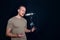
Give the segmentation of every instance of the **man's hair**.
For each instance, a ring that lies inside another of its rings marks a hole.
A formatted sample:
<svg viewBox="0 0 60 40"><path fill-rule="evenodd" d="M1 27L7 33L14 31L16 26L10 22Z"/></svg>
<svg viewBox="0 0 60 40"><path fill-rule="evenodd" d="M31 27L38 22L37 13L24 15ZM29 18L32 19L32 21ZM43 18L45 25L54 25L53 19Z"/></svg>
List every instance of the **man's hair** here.
<svg viewBox="0 0 60 40"><path fill-rule="evenodd" d="M26 9L26 6L25 5L21 5L17 8L20 9L21 7L25 7Z"/></svg>

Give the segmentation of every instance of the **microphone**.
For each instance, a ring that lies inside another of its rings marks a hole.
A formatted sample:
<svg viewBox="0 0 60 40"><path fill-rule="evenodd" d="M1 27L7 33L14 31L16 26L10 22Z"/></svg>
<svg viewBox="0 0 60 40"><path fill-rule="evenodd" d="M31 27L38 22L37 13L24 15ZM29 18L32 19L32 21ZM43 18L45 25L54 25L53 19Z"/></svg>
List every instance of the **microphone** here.
<svg viewBox="0 0 60 40"><path fill-rule="evenodd" d="M31 16L35 14L33 13L29 13L25 14L25 16Z"/></svg>

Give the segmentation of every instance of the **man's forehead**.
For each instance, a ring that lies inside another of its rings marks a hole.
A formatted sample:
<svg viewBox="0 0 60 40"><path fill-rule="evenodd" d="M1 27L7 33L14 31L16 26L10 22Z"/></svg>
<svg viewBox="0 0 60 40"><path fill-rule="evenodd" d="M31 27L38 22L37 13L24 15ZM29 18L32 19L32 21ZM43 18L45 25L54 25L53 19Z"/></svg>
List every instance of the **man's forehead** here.
<svg viewBox="0 0 60 40"><path fill-rule="evenodd" d="M23 9L21 8L26 9L26 7L22 6L21 6L20 9Z"/></svg>

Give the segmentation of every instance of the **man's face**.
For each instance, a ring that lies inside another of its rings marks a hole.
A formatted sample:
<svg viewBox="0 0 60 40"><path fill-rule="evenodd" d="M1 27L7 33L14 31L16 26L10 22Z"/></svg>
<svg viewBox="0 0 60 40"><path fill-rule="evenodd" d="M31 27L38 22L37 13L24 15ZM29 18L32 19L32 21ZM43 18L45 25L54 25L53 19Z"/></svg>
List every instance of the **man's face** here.
<svg viewBox="0 0 60 40"><path fill-rule="evenodd" d="M21 6L19 10L18 8L18 12L20 16L24 16L26 11L26 8L22 6L22 8Z"/></svg>

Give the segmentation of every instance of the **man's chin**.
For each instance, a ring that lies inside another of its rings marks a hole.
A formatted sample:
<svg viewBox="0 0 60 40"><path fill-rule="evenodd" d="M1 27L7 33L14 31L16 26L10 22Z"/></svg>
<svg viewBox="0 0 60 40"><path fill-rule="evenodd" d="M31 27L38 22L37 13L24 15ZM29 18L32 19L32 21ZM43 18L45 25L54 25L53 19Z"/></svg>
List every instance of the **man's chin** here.
<svg viewBox="0 0 60 40"><path fill-rule="evenodd" d="M20 15L23 17L25 15Z"/></svg>
<svg viewBox="0 0 60 40"><path fill-rule="evenodd" d="M25 15L20 15L22 17Z"/></svg>

